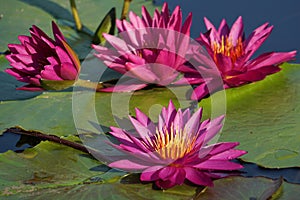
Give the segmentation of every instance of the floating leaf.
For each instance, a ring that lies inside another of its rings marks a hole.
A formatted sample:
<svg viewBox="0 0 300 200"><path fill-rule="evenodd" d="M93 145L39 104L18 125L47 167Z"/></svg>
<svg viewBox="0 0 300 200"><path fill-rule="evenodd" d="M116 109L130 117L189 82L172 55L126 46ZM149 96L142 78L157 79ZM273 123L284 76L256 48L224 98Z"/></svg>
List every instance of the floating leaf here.
<svg viewBox="0 0 300 200"><path fill-rule="evenodd" d="M114 35L115 30L115 26L116 14L115 8L112 8L106 15L99 25L94 34L92 42L94 44L101 44L102 46L105 45L106 40L105 39L102 34L104 33L108 33L109 34Z"/></svg>
<svg viewBox="0 0 300 200"><path fill-rule="evenodd" d="M64 186L82 184L87 179L103 172L97 171L97 172L88 170L93 167L99 165L99 162L93 159L79 151L68 147L50 142L42 142L33 148L27 149L21 153L16 153L12 151L9 151L0 155L0 196L14 195L20 193L29 193L39 189L63 187ZM68 137L69 140L79 140L78 138L73 136L74 137Z"/></svg>
<svg viewBox="0 0 300 200"><path fill-rule="evenodd" d="M299 151L300 135L300 78L300 65L296 64L283 64L281 72L269 76L261 81L236 88L226 90L227 104L227 110L225 123L222 134L219 141L236 141L240 142L239 148L249 152L241 158L244 160L269 168L300 167L300 155ZM202 101L200 104L205 106L204 112L209 110L210 103L210 98ZM215 95L219 95L217 92Z"/></svg>
<svg viewBox="0 0 300 200"><path fill-rule="evenodd" d="M282 179L275 180L263 178L254 178L232 177L221 179L214 181L214 187L207 188L203 191L199 191L199 193L195 196L194 200L220 200L218 199L227 200L239 200L243 199L252 200L268 199L272 197L277 191L281 189Z"/></svg>

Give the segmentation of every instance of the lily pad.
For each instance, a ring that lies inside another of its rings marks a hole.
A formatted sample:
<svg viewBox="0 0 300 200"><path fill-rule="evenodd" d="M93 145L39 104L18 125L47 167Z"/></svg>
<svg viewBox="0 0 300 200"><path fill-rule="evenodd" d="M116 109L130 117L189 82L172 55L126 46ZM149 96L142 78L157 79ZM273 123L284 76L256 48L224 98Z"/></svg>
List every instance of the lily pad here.
<svg viewBox="0 0 300 200"><path fill-rule="evenodd" d="M107 199L190 199L196 191L196 187L186 185L166 191L152 189L152 184L133 183L127 182L126 184L119 181L127 174L124 172L108 168L88 155L68 147L50 142L42 142L33 148L27 149L21 153L17 153L9 151L0 155L0 198L11 199L52 199L50 198L61 199L69 198L76 199ZM74 141L79 141L79 138L72 136L65 138Z"/></svg>
<svg viewBox="0 0 300 200"><path fill-rule="evenodd" d="M227 104L227 110L225 124L219 141L236 141L240 142L239 148L249 152L241 158L245 161L250 162L269 168L300 167L300 154L299 150L300 136L299 134L300 130L300 65L296 64L284 64L280 72L269 76L261 81L236 88L226 90ZM210 102L210 98L201 101L199 104L209 108ZM218 93L213 95L219 95Z"/></svg>
<svg viewBox="0 0 300 200"><path fill-rule="evenodd" d="M40 9L27 4L17 0L13 0L9 1L1 1L0 13L1 17L0 22L1 27L0 36L1 40L0 41L0 51L6 51L8 43L19 43L18 39L18 35L28 35L28 31L30 27L34 24L40 27L42 27L45 32L50 33L51 31L50 25L53 18L47 13L46 13Z"/></svg>
<svg viewBox="0 0 300 200"><path fill-rule="evenodd" d="M212 188L208 188L205 190L198 193L194 199L209 200L220 200L218 199L227 200L239 200L244 199L251 200L266 199L270 199L276 195L280 194L281 185L283 180L275 180L263 178L252 178L234 177L224 178L225 179L216 180L214 183L215 186Z"/></svg>
<svg viewBox="0 0 300 200"><path fill-rule="evenodd" d="M86 154L68 147L50 142L41 142L40 144L33 148L25 150L23 153L16 153L12 151L9 151L0 155L0 196L14 195L20 193L28 193L38 190L36 189L54 188L71 185L76 185L82 183L88 178L105 172L96 171L92 171L89 169L100 164L98 161L93 159ZM79 140L77 137L69 137L68 140Z"/></svg>

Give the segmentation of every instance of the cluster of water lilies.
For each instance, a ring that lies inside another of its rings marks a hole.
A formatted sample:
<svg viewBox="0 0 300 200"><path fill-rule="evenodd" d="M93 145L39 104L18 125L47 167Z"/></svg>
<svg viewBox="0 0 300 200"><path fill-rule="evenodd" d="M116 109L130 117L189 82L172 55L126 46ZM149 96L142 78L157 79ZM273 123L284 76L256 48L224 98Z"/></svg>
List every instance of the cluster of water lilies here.
<svg viewBox="0 0 300 200"><path fill-rule="evenodd" d="M102 34L109 45L91 45L95 52L94 56L101 60L109 68L134 80L131 84L119 84L101 88L99 92L125 92L139 90L149 86L191 85L193 89L190 98L198 101L222 89L228 89L264 79L267 75L275 73L281 70L280 65L295 58L296 51L286 52L271 52L265 53L253 59L253 55L271 33L273 27L266 23L257 28L246 38L244 33L242 17L238 17L230 29L224 18L218 29L205 17L204 20L207 30L194 40L190 37L190 30L192 22L192 13L183 22L180 7L176 7L170 14L168 6L165 2L161 11L155 10L153 18L143 6L141 18L131 11L128 20L115 20L119 33L117 37L106 33ZM242 165L231 161L247 153L242 150L235 149L237 142L225 142L208 144L221 129L224 115L214 119L201 121L202 108L193 113L188 109L177 111L171 100L167 107L163 107L156 124L151 121L149 117L136 108L136 116L129 119L136 130L131 132L112 126L110 134L117 139L119 143L110 143L116 148L129 155L125 158L112 162L108 166L129 171L141 171L140 181L155 182L156 186L164 189L183 184L186 180L196 185L213 186L213 180L227 176L226 172L241 169ZM20 44L9 44L10 54L6 56L12 68L7 68L6 72L27 85L17 89L34 91L45 90L41 82L49 80L53 81L76 80L80 73L80 61L57 26L53 21L52 26L54 40L46 35L42 30L35 26L30 29L30 36L19 36ZM217 80L222 79L222 86Z"/></svg>

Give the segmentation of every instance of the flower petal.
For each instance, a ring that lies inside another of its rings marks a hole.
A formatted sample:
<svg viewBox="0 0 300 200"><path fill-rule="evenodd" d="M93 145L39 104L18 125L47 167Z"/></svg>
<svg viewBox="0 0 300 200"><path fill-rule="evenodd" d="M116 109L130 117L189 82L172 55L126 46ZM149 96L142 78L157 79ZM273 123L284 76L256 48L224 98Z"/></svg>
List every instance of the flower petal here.
<svg viewBox="0 0 300 200"><path fill-rule="evenodd" d="M148 168L148 166L144 165L134 162L133 162L129 160L119 160L114 162L113 162L108 165L110 167L117 168L125 170L142 170Z"/></svg>
<svg viewBox="0 0 300 200"><path fill-rule="evenodd" d="M185 167L184 169L186 173L186 178L193 183L197 185L208 186L212 187L213 186L213 182L212 182L211 178L204 173L200 171L197 169L189 167Z"/></svg>

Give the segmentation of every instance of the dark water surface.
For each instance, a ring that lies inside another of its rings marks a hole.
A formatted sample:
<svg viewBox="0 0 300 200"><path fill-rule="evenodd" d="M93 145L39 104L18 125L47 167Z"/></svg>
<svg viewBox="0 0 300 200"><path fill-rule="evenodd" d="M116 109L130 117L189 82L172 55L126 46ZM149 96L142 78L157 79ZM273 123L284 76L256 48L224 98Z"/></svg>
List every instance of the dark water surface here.
<svg viewBox="0 0 300 200"><path fill-rule="evenodd" d="M247 37L257 27L267 22L274 26L273 31L269 37L255 55L265 52L276 51L283 51L300 50L300 0L253 0L249 1L231 0L167 0L170 8L172 11L178 4L182 9L185 18L189 12L193 12L192 36L193 38L198 37L200 32L207 32L203 21L203 17L207 17L217 28L224 17L230 26L231 26L238 16L242 16L244 23L244 29ZM297 57L296 63L300 63L300 56L298 52ZM160 0L156 0L157 5L162 3L165 1Z"/></svg>

